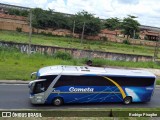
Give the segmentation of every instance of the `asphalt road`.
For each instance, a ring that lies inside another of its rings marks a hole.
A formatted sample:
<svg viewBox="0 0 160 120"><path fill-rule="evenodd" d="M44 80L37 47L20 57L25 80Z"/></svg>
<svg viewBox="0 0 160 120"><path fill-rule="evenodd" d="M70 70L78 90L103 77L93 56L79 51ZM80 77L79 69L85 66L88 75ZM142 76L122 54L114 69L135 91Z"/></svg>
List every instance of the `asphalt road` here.
<svg viewBox="0 0 160 120"><path fill-rule="evenodd" d="M104 103L80 104L66 104L62 106L58 107L50 105L32 105L29 100L29 90L26 84L18 84L20 85L12 84L0 84L0 109L58 109L79 108L155 108L160 107L160 99L159 101L160 95L160 87L156 87L154 94L151 101L147 103L133 103L129 105L125 105L121 103Z"/></svg>

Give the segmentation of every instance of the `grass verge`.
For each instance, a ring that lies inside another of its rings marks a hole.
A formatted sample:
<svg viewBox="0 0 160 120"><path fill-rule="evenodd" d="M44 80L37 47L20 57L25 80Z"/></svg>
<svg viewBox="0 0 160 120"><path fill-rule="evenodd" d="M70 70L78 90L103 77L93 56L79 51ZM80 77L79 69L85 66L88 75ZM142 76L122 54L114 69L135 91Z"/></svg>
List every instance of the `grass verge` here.
<svg viewBox="0 0 160 120"><path fill-rule="evenodd" d="M157 79L156 81L156 85L160 85L160 79Z"/></svg>
<svg viewBox="0 0 160 120"><path fill-rule="evenodd" d="M29 56L27 54L23 54L19 52L19 51L14 48L7 49L5 48L0 48L0 79L9 80L29 80L31 72L37 71L39 68L52 65L82 65L79 60L76 60L76 63L75 60L75 59L68 60L64 60L59 58L56 58L52 56L37 54L39 53L33 54Z"/></svg>
<svg viewBox="0 0 160 120"><path fill-rule="evenodd" d="M61 110L63 109L53 110L21 110L22 113L41 113L42 117L53 117L59 119L64 119L62 120L68 119L66 120L75 118L79 120L80 119L111 119L109 118L114 119L112 118L121 117L117 120L125 120L123 119L130 120L149 120L149 118L158 116L159 118L160 114L160 108L136 108L136 111L135 108L114 108L108 109L110 108L104 109L100 108L94 109L87 109L81 108L79 109L73 109Z"/></svg>
<svg viewBox="0 0 160 120"><path fill-rule="evenodd" d="M116 43L111 42L107 41L106 42L102 41L84 40L83 39L83 44L80 43L80 39L78 39L66 37L49 36L38 34L33 34L32 37L32 44L46 45L53 46L65 47L72 48L85 49L94 50L92 51L96 50L110 52L122 53L126 54L130 54L145 55L153 56L154 52L154 47L150 47L139 45L131 45ZM21 43L28 43L28 35L29 34L20 32L12 31L4 31L0 30L0 32L1 40L6 41L11 41Z"/></svg>
<svg viewBox="0 0 160 120"><path fill-rule="evenodd" d="M52 56L47 55L43 54L36 53L29 56L27 54L19 52L17 49L13 48L6 48L0 47L0 80L29 80L30 78L30 73L31 73L38 70L39 68L47 66L56 65L85 65L87 60L89 60L87 58L79 59L72 58L68 53L63 53L55 54ZM94 67L95 66L110 66L129 67L134 68L138 67L145 68L160 68L160 65L152 62L133 62L117 61L113 61L96 58L92 59ZM160 82L158 79L157 84L160 84Z"/></svg>

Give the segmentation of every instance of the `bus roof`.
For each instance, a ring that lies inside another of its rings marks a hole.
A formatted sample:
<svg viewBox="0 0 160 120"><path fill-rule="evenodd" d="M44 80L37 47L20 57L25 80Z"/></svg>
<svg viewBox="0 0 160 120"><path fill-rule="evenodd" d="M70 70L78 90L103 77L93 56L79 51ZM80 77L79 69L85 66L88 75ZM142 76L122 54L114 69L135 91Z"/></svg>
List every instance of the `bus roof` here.
<svg viewBox="0 0 160 120"><path fill-rule="evenodd" d="M87 75L85 74L90 75L105 75L122 76L134 76L151 77L157 77L154 74L148 71L141 70L125 69L106 68L100 67L81 66L71 66L61 65L57 65L55 66L50 66L39 69L39 71L37 73L38 76L55 75L57 75L61 73L64 75Z"/></svg>

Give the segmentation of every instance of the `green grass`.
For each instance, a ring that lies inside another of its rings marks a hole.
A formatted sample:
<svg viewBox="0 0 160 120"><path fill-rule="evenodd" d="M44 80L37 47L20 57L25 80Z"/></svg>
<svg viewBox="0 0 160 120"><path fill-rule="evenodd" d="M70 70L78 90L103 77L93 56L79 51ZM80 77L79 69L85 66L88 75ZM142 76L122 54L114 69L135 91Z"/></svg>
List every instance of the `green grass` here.
<svg viewBox="0 0 160 120"><path fill-rule="evenodd" d="M157 79L156 81L156 85L160 85L160 79Z"/></svg>
<svg viewBox="0 0 160 120"><path fill-rule="evenodd" d="M110 66L125 67L133 68L131 67L138 68L155 68L159 69L160 68L160 64L159 63L149 62L139 62L125 61L118 61L106 60L98 58L94 58L93 60L93 64L96 66L105 66L103 65Z"/></svg>
<svg viewBox="0 0 160 120"><path fill-rule="evenodd" d="M23 54L16 50L12 48L8 49L9 50L2 48L0 50L0 79L4 79L19 80L29 80L30 78L30 73L36 71L40 68L45 66L54 65L74 65L78 64L81 65L81 63L77 63L80 61L73 62L76 60L64 60L45 55L36 54L29 56L27 54Z"/></svg>
<svg viewBox="0 0 160 120"><path fill-rule="evenodd" d="M32 44L44 45L55 46L72 48L85 49L103 51L109 52L124 53L129 54L146 55L153 56L154 50L154 48L153 47L149 47L140 45L130 45L117 43L109 42L98 41L88 40L83 40L83 44L80 44L80 39L71 38L67 37L63 37L49 36L38 34L33 34L32 37ZM28 43L28 34L26 33L21 33L14 31L4 31L0 30L0 40L3 41L10 41L22 43Z"/></svg>
<svg viewBox="0 0 160 120"><path fill-rule="evenodd" d="M86 58L80 59L76 59L69 57L68 53L66 57L61 57L60 55L62 55L64 56L64 53L59 55L55 55L51 56L43 54L43 55L37 53L29 56L27 54L19 52L17 49L13 48L6 48L0 47L0 80L30 80L30 74L33 72L38 70L39 68L52 65L85 65L85 64L88 59ZM95 66L103 66L107 67L114 66L124 67L135 68L141 67L142 68L160 68L160 65L152 62L133 62L117 61L113 61L96 58L92 59L94 67ZM157 83L160 84L159 80Z"/></svg>
<svg viewBox="0 0 160 120"><path fill-rule="evenodd" d="M88 119L95 120L99 119L98 120L104 119L109 120L117 119L118 120L150 120L151 117L146 117L146 114L143 113L146 113L151 115L153 113L158 115L159 118L160 108L126 108L95 108L90 109L80 108L78 109L63 109L45 110L21 110L22 113L41 113L42 117L40 120L44 118L44 119L49 116L53 118L49 118L51 119L56 119L60 120L61 119L66 120L70 119L72 120L73 118L77 120ZM140 114L143 116L139 117L129 117L129 113L133 114L132 115L136 113L140 115ZM12 111L16 113L19 111ZM39 120L40 119L38 118L35 119ZM108 117L111 116L112 114L112 117ZM47 118L46 120L48 120ZM120 118L117 118L118 117Z"/></svg>

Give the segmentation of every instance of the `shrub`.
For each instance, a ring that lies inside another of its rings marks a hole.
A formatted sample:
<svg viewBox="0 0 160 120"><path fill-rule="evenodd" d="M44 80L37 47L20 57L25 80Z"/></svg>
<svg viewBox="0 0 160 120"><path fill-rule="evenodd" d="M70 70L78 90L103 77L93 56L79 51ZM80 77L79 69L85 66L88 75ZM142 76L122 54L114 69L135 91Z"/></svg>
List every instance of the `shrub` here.
<svg viewBox="0 0 160 120"><path fill-rule="evenodd" d="M109 41L108 40L108 39L109 38L105 37L100 38L105 42Z"/></svg>
<svg viewBox="0 0 160 120"><path fill-rule="evenodd" d="M72 57L69 53L60 51L57 51L54 55L55 58L58 58L64 60L68 60L72 59Z"/></svg>
<svg viewBox="0 0 160 120"><path fill-rule="evenodd" d="M87 48L85 49L89 50L91 49L90 45L88 45L83 49Z"/></svg>
<svg viewBox="0 0 160 120"><path fill-rule="evenodd" d="M22 32L22 28L17 27L16 30L18 32Z"/></svg>
<svg viewBox="0 0 160 120"><path fill-rule="evenodd" d="M52 32L48 32L47 36L52 36Z"/></svg>
<svg viewBox="0 0 160 120"><path fill-rule="evenodd" d="M99 66L104 66L106 64L106 60L101 58L96 58L92 59L93 64L92 62L93 66L101 67Z"/></svg>
<svg viewBox="0 0 160 120"><path fill-rule="evenodd" d="M123 43L129 45L130 45L130 42L127 40L123 40Z"/></svg>
<svg viewBox="0 0 160 120"><path fill-rule="evenodd" d="M41 30L40 34L45 35L46 35L46 32L42 31Z"/></svg>
<svg viewBox="0 0 160 120"><path fill-rule="evenodd" d="M65 35L65 37L72 38L73 36L69 34Z"/></svg>

